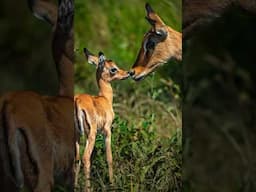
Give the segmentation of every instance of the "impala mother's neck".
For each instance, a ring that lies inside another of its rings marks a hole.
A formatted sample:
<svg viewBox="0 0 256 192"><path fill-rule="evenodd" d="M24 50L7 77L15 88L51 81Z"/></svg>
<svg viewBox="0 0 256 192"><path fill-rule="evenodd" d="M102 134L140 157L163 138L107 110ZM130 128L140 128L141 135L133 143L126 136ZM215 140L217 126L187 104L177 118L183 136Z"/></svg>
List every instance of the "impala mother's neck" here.
<svg viewBox="0 0 256 192"><path fill-rule="evenodd" d="M169 59L173 59L173 58L178 61L182 61L182 33L179 32L169 27L168 28L169 34L171 34L170 41L169 46L170 44L169 49L170 50L172 57Z"/></svg>

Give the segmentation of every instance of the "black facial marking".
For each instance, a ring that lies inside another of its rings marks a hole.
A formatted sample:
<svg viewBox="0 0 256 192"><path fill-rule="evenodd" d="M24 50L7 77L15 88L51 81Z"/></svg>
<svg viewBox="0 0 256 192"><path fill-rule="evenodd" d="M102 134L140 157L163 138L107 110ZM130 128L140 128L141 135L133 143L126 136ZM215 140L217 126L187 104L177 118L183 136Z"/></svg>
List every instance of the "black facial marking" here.
<svg viewBox="0 0 256 192"><path fill-rule="evenodd" d="M154 49L156 44L155 42L149 39L147 42L146 47L147 50L152 49Z"/></svg>

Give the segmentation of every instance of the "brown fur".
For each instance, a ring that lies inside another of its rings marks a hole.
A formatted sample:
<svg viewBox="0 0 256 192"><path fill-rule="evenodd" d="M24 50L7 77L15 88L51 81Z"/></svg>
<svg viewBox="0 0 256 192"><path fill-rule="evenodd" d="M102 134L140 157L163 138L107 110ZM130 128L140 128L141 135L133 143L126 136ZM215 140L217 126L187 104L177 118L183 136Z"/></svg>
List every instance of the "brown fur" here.
<svg viewBox="0 0 256 192"><path fill-rule="evenodd" d="M75 146L75 142L76 138L72 115L73 109L73 83L70 79L68 70L72 71L72 50L69 48L73 46L72 30L68 32L64 32L59 20L54 25L53 54L59 75L60 82L59 91L59 95L54 97L40 95L34 92L26 91L20 91L2 95L1 104L2 115L1 120L1 134L4 133L5 141L1 140L1 144L5 145L10 163L9 169L4 170L6 175L19 192L24 186L32 191L39 192L51 192L54 183L58 180L62 185L66 185L69 191L73 191ZM35 13L40 18L50 18L45 20L52 24L51 20L56 22L56 18L51 17L54 9L57 16L57 10L54 5L46 1L35 1L29 1L32 10L39 11ZM66 18L68 13L65 12L64 8L67 4L67 0L62 0L60 6L58 14ZM49 10L46 8L52 8ZM40 15L42 13L45 15Z"/></svg>
<svg viewBox="0 0 256 192"><path fill-rule="evenodd" d="M94 96L86 94L80 94L76 95L74 99L77 113L75 118L78 126L83 127L87 137L87 141L84 153L83 155L84 171L86 178L86 184L85 191L90 191L90 169L91 165L90 162L91 156L95 143L96 135L98 130L102 131L105 135L106 149L107 160L109 169L109 175L110 183L114 182L113 181L112 159L111 142L111 130L112 122L114 118L114 113L112 105L113 99L113 91L110 82L114 80L120 80L125 79L129 76L127 71L124 71L118 68L115 63L109 60L104 61L104 66L99 66L97 57L89 54L87 50L86 55L89 62L97 65L97 70L96 75L97 81L99 88L99 92L98 96ZM113 67L117 69L116 74L111 74L109 70Z"/></svg>
<svg viewBox="0 0 256 192"><path fill-rule="evenodd" d="M146 17L149 22L152 26L150 30L145 34L136 60L132 68L131 72L130 72L134 80L140 80L155 70L156 68L172 59L180 61L182 58L182 36L181 34L165 24L161 19L152 9L149 4L146 4L147 17ZM148 42L152 42L155 44L153 48L147 48ZM157 35L158 30L159 31L166 33L166 37Z"/></svg>
<svg viewBox="0 0 256 192"><path fill-rule="evenodd" d="M45 97L33 92L27 92L18 92L10 93L5 100L6 104L4 112L6 120L5 127L7 131L9 153L11 157L11 165L14 169L15 180L19 187L22 188L24 184L35 191L51 191L54 181L54 175L63 175L67 171L71 173L73 172L73 162L75 153L74 148L75 134L73 126L73 120L70 114L73 110L73 106L72 99L67 97ZM72 175L69 175L67 179L71 179L71 181L62 181L72 186ZM18 137L25 139L25 146L19 144L24 143ZM25 154L20 153L20 151L25 151L28 149L27 153ZM32 166L36 171L31 173ZM31 170L27 170L28 166Z"/></svg>

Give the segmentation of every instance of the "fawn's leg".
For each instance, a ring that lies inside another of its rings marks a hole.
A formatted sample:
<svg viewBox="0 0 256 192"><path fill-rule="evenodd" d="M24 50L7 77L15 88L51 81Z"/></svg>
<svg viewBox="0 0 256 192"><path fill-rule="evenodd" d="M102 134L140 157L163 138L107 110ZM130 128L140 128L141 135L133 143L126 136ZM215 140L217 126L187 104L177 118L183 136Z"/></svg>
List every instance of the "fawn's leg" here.
<svg viewBox="0 0 256 192"><path fill-rule="evenodd" d="M90 188L91 188L90 183L90 173L91 161L90 163L91 156L95 143L96 136L97 130L97 126L95 125L89 127L91 128L91 129L87 139L86 144L85 150L83 156L84 170L86 181L85 189L84 190L85 192L89 192L91 191Z"/></svg>
<svg viewBox="0 0 256 192"><path fill-rule="evenodd" d="M111 126L107 129L105 129L105 139L106 151L106 155L108 166L109 174L109 178L110 184L113 184L113 168L112 157L111 142Z"/></svg>

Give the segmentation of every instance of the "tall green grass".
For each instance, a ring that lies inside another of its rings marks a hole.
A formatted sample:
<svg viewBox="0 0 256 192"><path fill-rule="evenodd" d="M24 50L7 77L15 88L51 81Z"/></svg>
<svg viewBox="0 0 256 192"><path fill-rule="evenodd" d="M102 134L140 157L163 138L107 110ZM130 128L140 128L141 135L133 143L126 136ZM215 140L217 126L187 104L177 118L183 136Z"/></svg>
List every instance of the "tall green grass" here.
<svg viewBox="0 0 256 192"><path fill-rule="evenodd" d="M105 155L104 136L99 134L97 137L95 148L92 160L91 180L93 189L95 191L109 191L113 190L120 191L138 191L142 192L169 191L180 191L181 187L181 133L179 128L170 138L161 138L156 134L155 119L153 114L140 122L141 126L137 127L136 125L129 126L127 122L117 117L113 126L112 147L113 153L114 183L111 187L108 182L108 169ZM80 172L79 185L77 192L83 191L85 181L84 178L83 171Z"/></svg>

